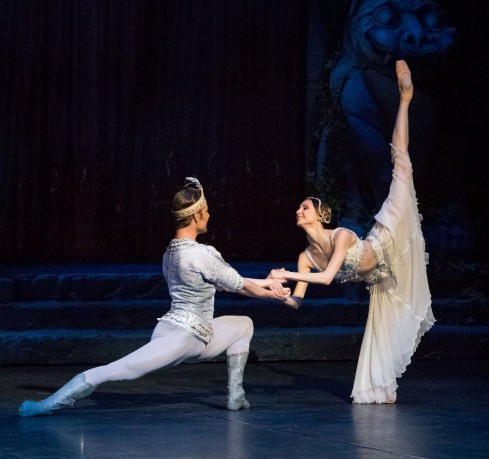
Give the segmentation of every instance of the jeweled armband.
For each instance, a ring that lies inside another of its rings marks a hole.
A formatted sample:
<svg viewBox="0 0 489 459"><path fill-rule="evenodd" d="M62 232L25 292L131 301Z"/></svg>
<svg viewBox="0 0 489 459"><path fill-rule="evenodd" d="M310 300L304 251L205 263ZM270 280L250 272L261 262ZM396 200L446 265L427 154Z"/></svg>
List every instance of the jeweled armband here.
<svg viewBox="0 0 489 459"><path fill-rule="evenodd" d="M301 306L303 302L303 298L291 295L290 298L296 303L298 307L302 307Z"/></svg>

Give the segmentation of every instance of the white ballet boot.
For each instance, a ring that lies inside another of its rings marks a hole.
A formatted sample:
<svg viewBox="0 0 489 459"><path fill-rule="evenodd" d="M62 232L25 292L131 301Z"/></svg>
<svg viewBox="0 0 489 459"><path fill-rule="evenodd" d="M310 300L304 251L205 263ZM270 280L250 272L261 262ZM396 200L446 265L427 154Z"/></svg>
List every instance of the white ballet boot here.
<svg viewBox="0 0 489 459"><path fill-rule="evenodd" d="M28 401L23 402L19 409L19 415L22 417L27 417L47 415L51 415L55 411L64 407L73 406L74 402L82 398L89 396L95 389L95 387L86 382L84 373L80 373L49 397L38 402Z"/></svg>
<svg viewBox="0 0 489 459"><path fill-rule="evenodd" d="M243 380L244 368L246 364L248 356L248 352L235 354L226 356L228 376L228 395L227 410L238 410L242 408L247 409L250 407L250 403L245 399L245 392L242 384Z"/></svg>

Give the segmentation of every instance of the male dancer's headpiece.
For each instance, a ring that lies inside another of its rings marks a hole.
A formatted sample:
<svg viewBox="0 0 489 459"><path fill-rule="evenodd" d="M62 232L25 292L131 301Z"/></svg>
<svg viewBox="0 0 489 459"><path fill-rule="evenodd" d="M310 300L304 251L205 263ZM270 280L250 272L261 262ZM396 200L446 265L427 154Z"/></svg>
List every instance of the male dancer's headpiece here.
<svg viewBox="0 0 489 459"><path fill-rule="evenodd" d="M313 200L317 201L318 205L317 213L318 213L319 222L329 224L331 221L331 209L328 205L327 207L326 205L327 209L322 208L322 203L320 199L318 198L309 196L307 199Z"/></svg>
<svg viewBox="0 0 489 459"><path fill-rule="evenodd" d="M184 183L183 189L190 188L195 188L201 190L201 195L197 201L188 207L177 211L172 211L173 216L176 218L181 218L190 216L194 214L203 208L206 204L206 200L204 195L203 188L198 179L194 177L186 177Z"/></svg>

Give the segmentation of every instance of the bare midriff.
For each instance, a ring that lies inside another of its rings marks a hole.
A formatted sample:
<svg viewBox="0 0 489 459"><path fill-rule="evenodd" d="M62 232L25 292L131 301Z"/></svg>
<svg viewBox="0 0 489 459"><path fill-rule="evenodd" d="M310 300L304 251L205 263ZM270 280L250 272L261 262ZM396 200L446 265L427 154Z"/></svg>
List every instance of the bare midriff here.
<svg viewBox="0 0 489 459"><path fill-rule="evenodd" d="M377 265L377 261L372 248L369 241L362 240L363 246L363 259L360 265L358 270L358 274L361 275L365 274L374 269Z"/></svg>

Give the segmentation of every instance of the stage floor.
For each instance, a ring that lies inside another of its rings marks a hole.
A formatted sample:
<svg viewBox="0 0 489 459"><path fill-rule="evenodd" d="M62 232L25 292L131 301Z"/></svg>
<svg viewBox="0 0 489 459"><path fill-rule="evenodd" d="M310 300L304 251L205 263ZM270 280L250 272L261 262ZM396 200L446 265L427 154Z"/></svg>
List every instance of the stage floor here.
<svg viewBox="0 0 489 459"><path fill-rule="evenodd" d="M224 362L186 364L152 373L139 380L103 384L89 397L76 403L74 408L62 410L51 416L35 418L20 418L17 414L18 405L25 399L38 400L50 394L86 366L0 367L0 407L1 413L0 458L62 459L73 458L200 458L268 458L481 458L489 456L489 398L487 394L489 366L487 361L413 361L399 382L398 403L394 405L352 405L349 398L356 362L252 362L247 365L244 385L252 407L247 411L231 412L226 410L226 370Z"/></svg>

